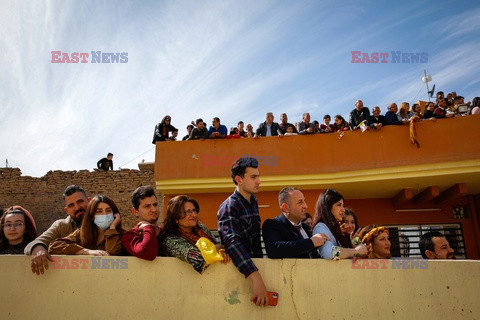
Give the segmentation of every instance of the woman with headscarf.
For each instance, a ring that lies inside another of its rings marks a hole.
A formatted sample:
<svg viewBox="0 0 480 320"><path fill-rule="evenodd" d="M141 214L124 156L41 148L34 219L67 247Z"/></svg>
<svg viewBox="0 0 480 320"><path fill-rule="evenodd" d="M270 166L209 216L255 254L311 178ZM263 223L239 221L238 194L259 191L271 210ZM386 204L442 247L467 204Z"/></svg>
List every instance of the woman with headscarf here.
<svg viewBox="0 0 480 320"><path fill-rule="evenodd" d="M368 255L366 256L370 259L391 259L390 247L391 249L391 244L389 240L389 232L387 228L383 227L377 227L372 229L362 238L362 243L366 245L368 250Z"/></svg>
<svg viewBox="0 0 480 320"><path fill-rule="evenodd" d="M171 140L169 136L169 132L174 132L179 130L172 125L171 124L171 117L167 114L162 120L161 122L156 125L152 142L154 144L158 141L167 141Z"/></svg>
<svg viewBox="0 0 480 320"><path fill-rule="evenodd" d="M37 232L35 222L30 212L22 207L17 205L9 208L1 215L0 220L1 225L0 234L0 254L24 254L24 250L28 243L34 240L37 236Z"/></svg>

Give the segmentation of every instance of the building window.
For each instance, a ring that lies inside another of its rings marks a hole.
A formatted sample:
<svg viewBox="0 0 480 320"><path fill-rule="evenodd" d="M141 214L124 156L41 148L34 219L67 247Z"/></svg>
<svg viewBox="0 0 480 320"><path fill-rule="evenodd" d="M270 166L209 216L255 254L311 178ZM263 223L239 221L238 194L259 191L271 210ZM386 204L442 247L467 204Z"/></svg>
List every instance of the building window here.
<svg viewBox="0 0 480 320"><path fill-rule="evenodd" d="M434 225L395 225L385 226L389 229L390 235L392 257L422 257L419 248L419 241L422 234L431 231L438 231L445 235L455 253L456 258L461 259L466 259L466 254L461 226L460 224L438 224Z"/></svg>

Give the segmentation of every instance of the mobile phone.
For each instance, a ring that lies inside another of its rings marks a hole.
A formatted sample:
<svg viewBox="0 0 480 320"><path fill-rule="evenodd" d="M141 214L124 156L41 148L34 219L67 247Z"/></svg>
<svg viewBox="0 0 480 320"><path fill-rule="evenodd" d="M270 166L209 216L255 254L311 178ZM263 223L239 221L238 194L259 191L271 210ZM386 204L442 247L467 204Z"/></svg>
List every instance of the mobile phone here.
<svg viewBox="0 0 480 320"><path fill-rule="evenodd" d="M270 306L276 306L278 302L278 293L276 292L267 291L267 305ZM256 297L253 302L254 303L256 303Z"/></svg>
<svg viewBox="0 0 480 320"><path fill-rule="evenodd" d="M276 292L267 291L267 305L272 306L276 306L278 302L278 293Z"/></svg>

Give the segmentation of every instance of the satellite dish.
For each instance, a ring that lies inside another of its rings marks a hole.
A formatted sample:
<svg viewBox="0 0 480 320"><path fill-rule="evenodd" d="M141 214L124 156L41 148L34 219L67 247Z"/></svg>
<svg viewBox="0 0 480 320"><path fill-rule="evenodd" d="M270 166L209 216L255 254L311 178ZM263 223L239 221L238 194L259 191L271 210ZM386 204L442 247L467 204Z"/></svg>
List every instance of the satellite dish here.
<svg viewBox="0 0 480 320"><path fill-rule="evenodd" d="M432 88L433 89L427 92L430 94L430 98L431 96L432 98L435 91L435 83Z"/></svg>

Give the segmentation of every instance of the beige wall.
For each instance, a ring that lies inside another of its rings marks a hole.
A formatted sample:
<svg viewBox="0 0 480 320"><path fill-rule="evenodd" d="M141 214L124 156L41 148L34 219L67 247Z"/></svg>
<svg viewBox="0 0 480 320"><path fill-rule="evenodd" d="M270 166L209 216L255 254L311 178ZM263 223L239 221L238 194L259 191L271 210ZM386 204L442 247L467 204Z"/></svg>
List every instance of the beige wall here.
<svg viewBox="0 0 480 320"><path fill-rule="evenodd" d="M64 204L62 194L67 186L73 184L79 185L85 189L89 197L101 193L112 198L119 208L123 218L122 225L127 230L137 222L130 210L131 206L130 197L132 192L140 185L155 185L152 171L143 171L126 169L104 172L83 170L77 171L50 171L41 178L23 176L19 168L0 168L0 208L6 208L13 205L20 205L30 211L34 217L40 233L47 229L57 219L65 218L66 214L63 210ZM164 201L160 199L160 204Z"/></svg>
<svg viewBox="0 0 480 320"><path fill-rule="evenodd" d="M251 292L250 283L231 265L214 264L201 275L197 274L190 265L175 258L158 258L152 263L131 257L107 257L97 258L110 267L110 259L124 259L118 264L126 269L92 269L92 257L74 256L58 258L65 259L73 266L74 259L86 259L85 270L80 262L74 269L51 269L43 276L33 275L30 270L28 256L0 256L1 285L0 296L1 319L154 319L372 319L472 319L480 317L480 307L478 296L480 285L480 261L423 261L414 269L392 268L392 263L388 260L383 269L380 263L377 269L352 269L352 261L292 260L255 259L268 289L279 293L278 307L254 307L249 301ZM61 261L57 266L62 266L68 262ZM364 262L356 263L362 268Z"/></svg>

